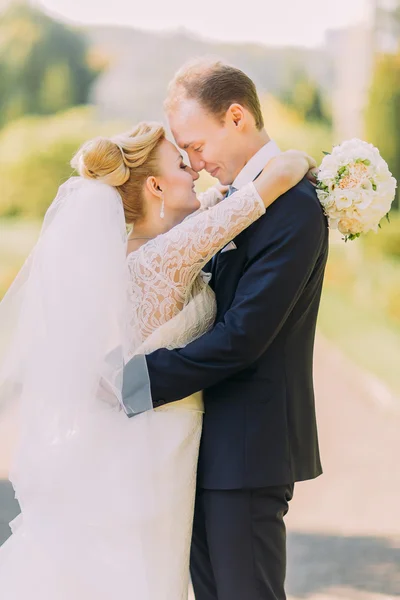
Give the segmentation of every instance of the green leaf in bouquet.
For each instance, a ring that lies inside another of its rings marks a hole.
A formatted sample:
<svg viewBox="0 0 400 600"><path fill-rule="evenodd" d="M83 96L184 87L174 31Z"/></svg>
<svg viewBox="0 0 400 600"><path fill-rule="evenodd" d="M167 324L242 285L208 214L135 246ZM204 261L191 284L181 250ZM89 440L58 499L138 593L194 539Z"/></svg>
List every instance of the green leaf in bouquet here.
<svg viewBox="0 0 400 600"><path fill-rule="evenodd" d="M388 212L385 216L386 219L389 224L390 224L390 216Z"/></svg>
<svg viewBox="0 0 400 600"><path fill-rule="evenodd" d="M345 241L347 242L348 240L353 241L361 236L361 233L357 233L355 234L350 234L345 237Z"/></svg>
<svg viewBox="0 0 400 600"><path fill-rule="evenodd" d="M371 181L373 191L377 191L377 186L373 180L372 183Z"/></svg>
<svg viewBox="0 0 400 600"><path fill-rule="evenodd" d="M331 154L331 153L326 151L322 151L323 154L326 155L326 156Z"/></svg>

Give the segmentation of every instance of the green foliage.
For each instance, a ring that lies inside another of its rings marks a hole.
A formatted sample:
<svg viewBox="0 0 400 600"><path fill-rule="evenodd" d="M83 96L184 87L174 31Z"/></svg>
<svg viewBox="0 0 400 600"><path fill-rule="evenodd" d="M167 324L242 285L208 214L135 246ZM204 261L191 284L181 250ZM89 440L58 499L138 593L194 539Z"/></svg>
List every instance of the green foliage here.
<svg viewBox="0 0 400 600"><path fill-rule="evenodd" d="M8 9L0 15L0 126L26 114L50 114L87 102L91 86L99 72L89 66L87 58L88 48L84 35L52 19L32 6L23 2L13 2Z"/></svg>
<svg viewBox="0 0 400 600"><path fill-rule="evenodd" d="M377 377L387 385L395 393L400 394L400 371L398 367L398 359L400 352L400 326L396 326L386 318L384 313L374 310L367 310L358 306L342 291L333 290L325 285L321 301L318 322L318 329L342 351L351 361Z"/></svg>
<svg viewBox="0 0 400 600"><path fill-rule="evenodd" d="M284 105L274 97L267 95L262 100L262 107L267 130L270 135L278 144L283 151L291 148L303 150L315 158L318 163L322 161L324 150L332 147L333 136L330 126L324 123L312 121L308 121L298 115L297 111Z"/></svg>
<svg viewBox="0 0 400 600"><path fill-rule="evenodd" d="M23 264L36 241L40 230L40 222L29 222L13 219L8 219L4 220L0 220L0 299L1 299L13 281L17 273Z"/></svg>
<svg viewBox="0 0 400 600"><path fill-rule="evenodd" d="M397 211L390 214L389 223L382 221L381 228L378 234L371 232L363 237L363 243L368 256L373 257L384 257L400 261L400 215Z"/></svg>
<svg viewBox="0 0 400 600"><path fill-rule="evenodd" d="M396 55L382 55L377 58L373 79L369 94L369 99L365 117L366 123L366 139L378 147L382 156L387 162L395 178L400 182L400 60L400 54ZM399 190L397 190L397 199L394 207L399 208Z"/></svg>
<svg viewBox="0 0 400 600"><path fill-rule="evenodd" d="M319 84L311 78L306 72L298 70L294 72L289 85L281 92L280 97L283 103L297 112L300 118L309 122L319 122L327 124L331 124L331 118L330 111L323 97Z"/></svg>
<svg viewBox="0 0 400 600"><path fill-rule="evenodd" d="M2 189L0 197L0 216L38 218L42 217L55 195L59 185L67 179L73 172L69 164L72 157L82 143L86 140L103 134L108 135L125 129L125 124L117 123L98 123L95 118L95 113L92 107L80 107L49 117L25 117L8 125L0 133L0 164Z"/></svg>
<svg viewBox="0 0 400 600"><path fill-rule="evenodd" d="M400 392L400 372L397 366L400 349L400 261L393 258L392 254L386 253L386 244L391 235L399 240L400 220L396 218L392 224L384 224L378 234L371 233L350 244L345 244L338 235L331 235L330 253L325 277L324 288L319 319L319 325L323 332L357 363L375 374L391 386L395 391Z"/></svg>
<svg viewBox="0 0 400 600"><path fill-rule="evenodd" d="M0 132L0 164L2 187L0 198L0 216L32 218L41 218L54 197L59 185L73 173L69 165L71 158L83 141L99 135L116 133L127 128L125 123L105 123L99 124L96 120L94 108L88 107L78 107L59 114L48 117L27 116L11 123ZM264 103L264 110L268 130L283 150L290 148L303 149L320 161L322 149L331 147L331 134L329 128L314 123L308 124L300 120L297 114L284 107L272 97L267 97ZM203 187L211 184L210 178L204 178Z"/></svg>

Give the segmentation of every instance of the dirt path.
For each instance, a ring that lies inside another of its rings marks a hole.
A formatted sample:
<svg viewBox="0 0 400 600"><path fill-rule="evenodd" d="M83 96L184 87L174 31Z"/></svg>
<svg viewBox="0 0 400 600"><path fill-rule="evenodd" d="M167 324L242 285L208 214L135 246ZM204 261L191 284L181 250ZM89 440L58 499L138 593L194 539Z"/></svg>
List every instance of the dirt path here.
<svg viewBox="0 0 400 600"><path fill-rule="evenodd" d="M400 597L400 398L397 405L383 406L379 403L387 398L371 379L367 380L350 366L342 356L320 339L317 344L316 365L316 388L319 429L324 475L315 481L298 484L287 522L289 533L289 559L287 588L290 598L377 600Z"/></svg>

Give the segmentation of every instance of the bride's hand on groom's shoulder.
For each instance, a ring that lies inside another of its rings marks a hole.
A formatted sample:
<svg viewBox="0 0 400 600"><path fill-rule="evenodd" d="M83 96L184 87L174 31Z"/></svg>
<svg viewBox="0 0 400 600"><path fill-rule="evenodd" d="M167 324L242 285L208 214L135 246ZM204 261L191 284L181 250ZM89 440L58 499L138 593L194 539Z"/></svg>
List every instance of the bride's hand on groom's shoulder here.
<svg viewBox="0 0 400 600"><path fill-rule="evenodd" d="M315 160L305 152L294 150L289 150L277 155L269 161L258 178L254 181L254 185L264 203L264 207L268 208L275 200L295 186L306 176L311 182L315 181L315 172L317 169L317 164Z"/></svg>
<svg viewBox="0 0 400 600"><path fill-rule="evenodd" d="M318 175L318 169L316 160L305 152L298 150L291 149L276 156L274 160L282 163L282 167L288 169L293 173L299 175L299 180L304 176L314 185L316 184Z"/></svg>
<svg viewBox="0 0 400 600"><path fill-rule="evenodd" d="M288 151L294 153L294 156L298 157L303 157L308 165L308 170L305 175L308 180L314 185L316 185L318 176L318 170L317 163L313 157L304 152L295 150Z"/></svg>

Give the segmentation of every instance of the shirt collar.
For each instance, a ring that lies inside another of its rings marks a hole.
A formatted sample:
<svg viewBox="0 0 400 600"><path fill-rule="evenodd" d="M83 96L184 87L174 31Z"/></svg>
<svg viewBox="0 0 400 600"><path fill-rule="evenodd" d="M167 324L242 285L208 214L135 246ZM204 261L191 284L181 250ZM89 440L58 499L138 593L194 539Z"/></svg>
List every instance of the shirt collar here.
<svg viewBox="0 0 400 600"><path fill-rule="evenodd" d="M260 149L247 163L235 179L232 184L235 189L239 189L251 182L257 177L271 158L280 154L280 149L272 139Z"/></svg>

